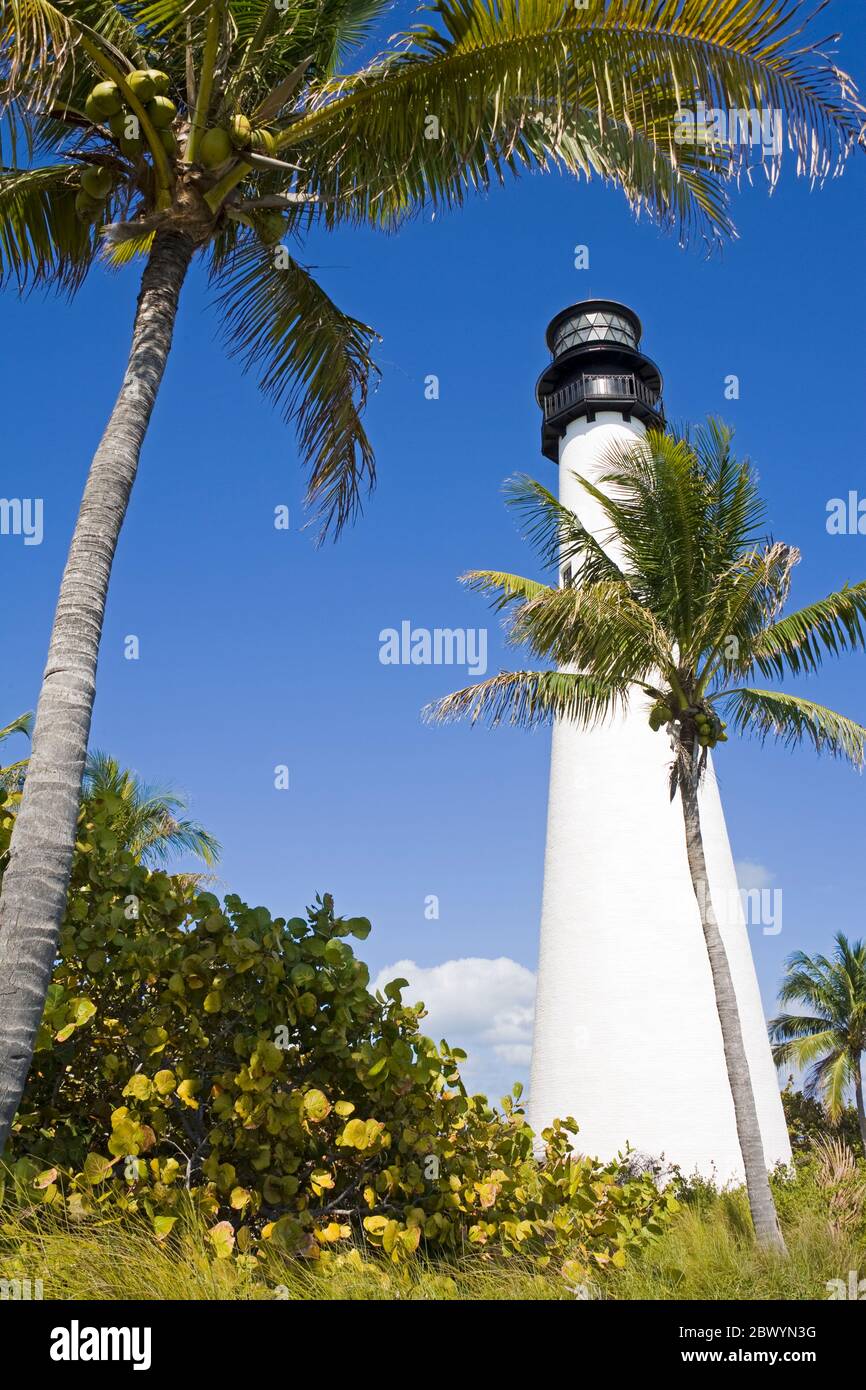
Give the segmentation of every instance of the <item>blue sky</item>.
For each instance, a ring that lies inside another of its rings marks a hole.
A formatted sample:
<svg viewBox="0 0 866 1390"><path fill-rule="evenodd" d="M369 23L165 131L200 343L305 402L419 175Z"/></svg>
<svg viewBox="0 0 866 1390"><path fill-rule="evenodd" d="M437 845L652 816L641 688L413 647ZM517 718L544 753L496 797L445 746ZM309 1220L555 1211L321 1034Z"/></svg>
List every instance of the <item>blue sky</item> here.
<svg viewBox="0 0 866 1390"><path fill-rule="evenodd" d="M312 531L301 529L303 484L292 435L214 338L217 320L202 273L193 273L116 561L103 642L92 740L150 779L188 792L194 815L224 842L224 887L290 916L326 889L344 912L373 919L366 955L374 971L408 959L419 967L422 996L437 1000L431 1028L475 1049L475 1077L496 1088L525 1073L526 1035L539 920L548 773L548 735L422 726L419 708L467 679L459 669L380 664L379 632L408 618L415 627L488 627L491 672L514 661L501 647L497 619L455 580L469 566L536 571L500 497L503 480L520 469L554 484L554 467L541 457L534 382L547 357L542 332L556 310L591 293L625 300L644 319L644 345L664 371L669 418L694 421L716 411L736 426L738 447L758 465L775 535L803 549L793 597L799 603L866 575L866 537L827 535L827 500L866 488L863 454L864 161L819 191L795 179L790 161L772 198L761 179L733 199L740 238L711 260L632 218L618 192L554 177L530 177L444 218L418 220L394 236L355 232L316 238L303 254L340 305L380 330L383 379L367 413L381 481L359 524L336 545L316 550ZM96 272L75 301L0 299L6 393L1 495L44 498L45 536L39 547L0 537L4 595L1 723L35 704L62 565L88 465L121 379L136 291L136 272ZM783 893L783 931L752 940L767 1009L789 951L826 948L835 930L863 935L862 878L866 793L862 777L808 754L730 743L718 763L734 852ZM833 664L800 688L866 721L865 658ZM863 78L866 14L860 0L835 0L826 26L842 29L841 65ZM468 957L510 963L426 971ZM274 507L289 505L292 529L274 530ZM274 765L289 766L290 790L274 789ZM575 245L589 246L590 270L574 270ZM740 377L740 400L724 400L725 377ZM140 660L124 659L126 635L139 636ZM439 400L424 399L427 374L440 377ZM424 915L429 895L439 897L439 919Z"/></svg>

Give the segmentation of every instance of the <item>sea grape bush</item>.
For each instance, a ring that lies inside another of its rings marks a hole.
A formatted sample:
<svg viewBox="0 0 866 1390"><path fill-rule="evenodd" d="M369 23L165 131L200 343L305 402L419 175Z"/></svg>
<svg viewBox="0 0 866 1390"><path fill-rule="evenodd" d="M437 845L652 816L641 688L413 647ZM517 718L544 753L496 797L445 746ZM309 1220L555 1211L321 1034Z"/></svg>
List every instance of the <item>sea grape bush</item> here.
<svg viewBox="0 0 866 1390"><path fill-rule="evenodd" d="M424 1005L404 1003L400 979L371 994L368 971L349 943L371 931L366 918L339 918L327 894L301 916L285 920L229 895L222 904L192 879L146 869L119 845L111 824L115 810L108 795L83 807L64 926L34 1061L5 1160L19 1201L60 1206L75 1220L127 1213L149 1221L157 1239L166 1239L191 1202L208 1225L214 1258L262 1259L271 1247L328 1264L362 1241L398 1264L418 1251L474 1247L506 1257L518 1252L577 1276L593 1267L617 1265L660 1230L675 1204L647 1176L634 1180L573 1154L574 1121L557 1121L536 1140L520 1106L520 1087L495 1111L483 1096L468 1094L459 1074L464 1053L419 1031ZM0 806L0 867L15 813Z"/></svg>

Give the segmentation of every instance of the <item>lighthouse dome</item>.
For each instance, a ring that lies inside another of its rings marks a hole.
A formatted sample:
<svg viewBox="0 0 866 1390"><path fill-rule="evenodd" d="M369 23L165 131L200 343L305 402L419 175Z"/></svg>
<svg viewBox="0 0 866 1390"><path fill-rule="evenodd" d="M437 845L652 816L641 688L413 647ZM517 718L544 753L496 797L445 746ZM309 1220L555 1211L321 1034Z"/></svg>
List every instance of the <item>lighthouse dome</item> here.
<svg viewBox="0 0 866 1390"><path fill-rule="evenodd" d="M559 441L571 421L581 417L593 420L598 412L614 412L627 421L634 417L648 426L663 426L662 379L657 365L640 349L642 325L635 311L615 300L588 299L569 306L554 316L547 328L546 339L552 358L538 380L536 394L543 413L542 452L554 462L558 459Z"/></svg>
<svg viewBox="0 0 866 1390"><path fill-rule="evenodd" d="M636 349L641 338L641 323L636 314L626 306L611 300L598 299L580 302L560 312L552 321L547 330L547 343L555 357L573 348L589 343L612 343Z"/></svg>

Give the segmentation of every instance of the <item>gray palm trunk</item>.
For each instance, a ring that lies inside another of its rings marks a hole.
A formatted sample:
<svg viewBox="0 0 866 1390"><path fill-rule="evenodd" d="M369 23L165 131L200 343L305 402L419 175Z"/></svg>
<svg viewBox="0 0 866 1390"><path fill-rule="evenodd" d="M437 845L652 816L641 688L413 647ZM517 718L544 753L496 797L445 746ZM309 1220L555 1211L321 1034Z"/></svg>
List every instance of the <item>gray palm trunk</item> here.
<svg viewBox="0 0 866 1390"><path fill-rule="evenodd" d="M696 761L687 754L679 785L684 818L689 868L700 915L711 971L728 1077L733 1100L738 1138L744 1165L750 1209L757 1239L763 1245L784 1252L785 1246L769 1182L751 1076L739 1017L738 1006L728 959L711 898L700 820Z"/></svg>
<svg viewBox="0 0 866 1390"><path fill-rule="evenodd" d="M91 465L62 580L38 706L28 769L0 894L0 1153L5 1144L25 1085L55 959L59 930L64 916L95 691L96 669L112 563L138 466L141 449L170 350L180 291L195 248L192 238L172 228L157 233L141 283L126 374L109 421Z"/></svg>
<svg viewBox="0 0 866 1390"><path fill-rule="evenodd" d="M864 1092L862 1076L862 1056L858 1053L855 1058L855 1096L859 1127L864 1156L866 1156L866 1108L864 1108Z"/></svg>

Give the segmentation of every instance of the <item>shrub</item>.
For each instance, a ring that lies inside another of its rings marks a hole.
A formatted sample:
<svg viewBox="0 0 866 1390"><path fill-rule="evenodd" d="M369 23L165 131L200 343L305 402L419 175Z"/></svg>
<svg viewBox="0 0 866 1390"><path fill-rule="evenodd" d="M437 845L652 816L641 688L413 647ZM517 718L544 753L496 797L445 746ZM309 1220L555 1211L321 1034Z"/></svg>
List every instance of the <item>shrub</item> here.
<svg viewBox="0 0 866 1390"><path fill-rule="evenodd" d="M578 1277L589 1268L617 1266L655 1234L676 1205L645 1175L632 1180L573 1153L574 1121L557 1121L542 1133L542 1155L520 1105L519 1086L498 1112L481 1096L468 1094L460 1078L461 1051L420 1033L423 1005L402 1002L403 979L372 995L367 967L354 954L349 938L365 939L371 928L366 918L340 918L326 894L302 916L284 920L229 895L223 904L188 878L146 869L117 844L110 795L82 810L66 916L34 1060L8 1153L18 1198L79 1220L119 1212L145 1219L163 1241L191 1202L207 1223L214 1257L254 1262L269 1248L329 1263L345 1241L361 1240L398 1263L418 1251L470 1247L507 1256L519 1253ZM11 829L11 812L0 822L0 857Z"/></svg>
<svg viewBox="0 0 866 1390"><path fill-rule="evenodd" d="M863 1149L856 1108L852 1105L844 1106L837 1124L831 1121L824 1106L819 1100L796 1089L791 1078L781 1093L785 1117L793 1149L795 1154L809 1151L820 1141L826 1138L840 1138L857 1153L863 1156Z"/></svg>

